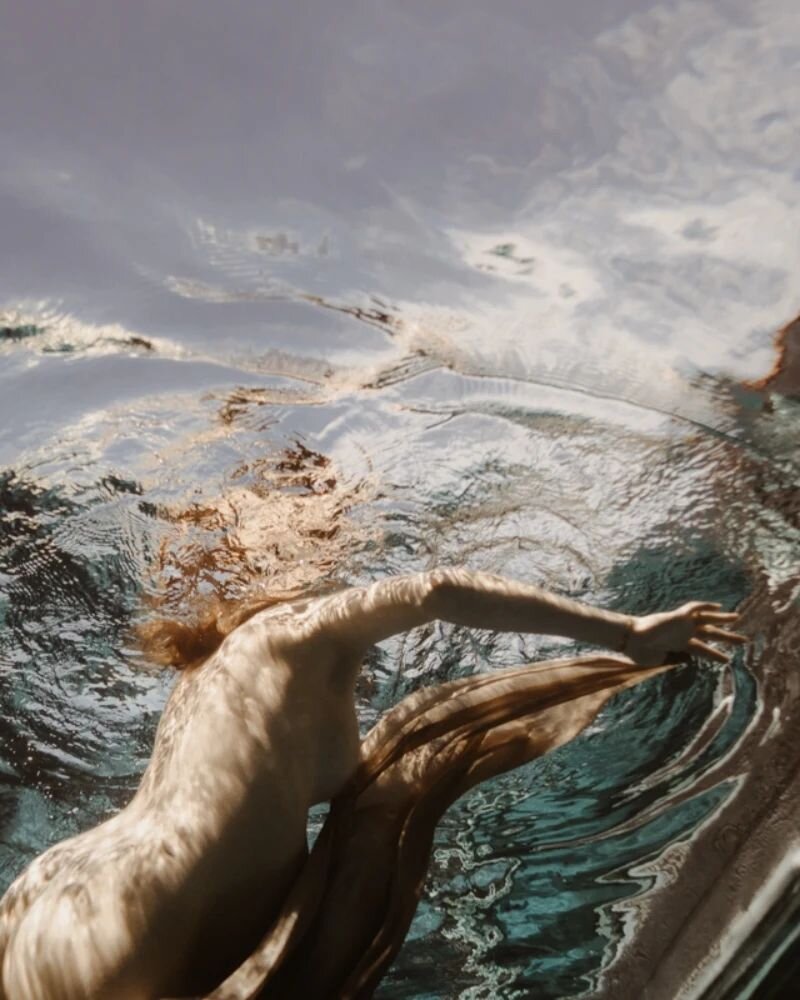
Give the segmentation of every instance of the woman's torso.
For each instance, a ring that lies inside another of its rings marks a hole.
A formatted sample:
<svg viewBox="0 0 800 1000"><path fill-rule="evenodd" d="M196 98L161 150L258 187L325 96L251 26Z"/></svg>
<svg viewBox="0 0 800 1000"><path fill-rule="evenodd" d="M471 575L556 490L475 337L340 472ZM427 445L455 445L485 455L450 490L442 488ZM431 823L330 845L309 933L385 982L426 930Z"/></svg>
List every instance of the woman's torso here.
<svg viewBox="0 0 800 1000"><path fill-rule="evenodd" d="M208 991L249 954L278 910L306 854L306 822L309 805L332 796L349 777L358 762L359 741L352 689L357 668L340 650L301 640L289 607L279 614L261 613L236 630L205 665L180 676L161 718L150 763L131 805L107 823L47 852L18 881L16 910L32 934L39 925L47 936L54 976L69 963L76 941L63 940L63 956L59 959L58 930L46 914L66 904L81 920L81 935L92 935L92 913L104 921L102 929L94 928L106 954L121 954L113 980L106 980L105 996L195 995ZM30 982L23 995L33 1000ZM80 914L76 894L85 900Z"/></svg>

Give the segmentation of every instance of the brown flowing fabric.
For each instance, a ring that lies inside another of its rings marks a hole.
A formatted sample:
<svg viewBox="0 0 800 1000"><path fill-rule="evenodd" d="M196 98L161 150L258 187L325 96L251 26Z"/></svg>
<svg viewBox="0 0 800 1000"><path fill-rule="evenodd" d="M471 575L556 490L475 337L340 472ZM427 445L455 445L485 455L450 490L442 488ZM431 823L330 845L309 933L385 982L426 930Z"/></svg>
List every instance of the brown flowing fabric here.
<svg viewBox="0 0 800 1000"><path fill-rule="evenodd" d="M295 996L310 1000L359 1000L370 997L402 945L418 903L429 862L435 826L449 805L480 781L517 767L567 742L581 732L615 693L671 667L644 669L621 657L588 657L540 663L460 680L413 693L383 717L363 741L361 765L343 792L334 800L326 822L281 911L254 954L211 995L208 1000L268 1000Z"/></svg>

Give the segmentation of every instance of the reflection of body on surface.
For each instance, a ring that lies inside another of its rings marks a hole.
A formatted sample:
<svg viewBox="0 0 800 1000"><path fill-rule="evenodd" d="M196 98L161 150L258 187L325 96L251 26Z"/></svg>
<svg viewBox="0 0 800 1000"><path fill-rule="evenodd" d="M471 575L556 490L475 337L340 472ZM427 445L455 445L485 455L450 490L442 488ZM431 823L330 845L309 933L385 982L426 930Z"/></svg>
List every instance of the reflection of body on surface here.
<svg viewBox="0 0 800 1000"><path fill-rule="evenodd" d="M798 316L779 330L775 338L776 357L771 371L763 378L745 383L749 388L765 391L776 392L789 397L800 397L800 316Z"/></svg>
<svg viewBox="0 0 800 1000"><path fill-rule="evenodd" d="M619 671L617 681L588 681L582 668L576 698L634 682L632 664L655 668L694 652L725 660L708 640L737 641L721 627L735 617L699 601L673 612L634 619L582 605L524 585L459 569L391 579L319 598L283 603L257 612L233 630L214 651L168 622L153 629L165 659L194 667L182 673L162 717L151 762L130 805L106 822L45 852L11 887L0 906L3 1000L45 1000L89 996L147 998L196 995L212 989L252 953L296 881L306 856L306 823L309 807L336 795L352 780L364 782L363 766L392 764L389 748L402 730L402 715L391 715L362 765L354 697L357 674L366 650L378 641L436 618L472 627L562 635L625 652L629 660L601 661L597 677ZM456 738L454 704L468 711L481 700L475 677L462 690L432 689L428 704L408 703L418 714L436 706L437 692L443 692L444 728L415 727L414 747ZM533 704L552 709L565 700L563 670L536 691ZM500 691L498 706L516 702L524 713L529 692L509 684ZM584 727L601 703L580 723L551 734L550 745L558 745ZM453 787L455 794L487 775L477 766ZM492 715L481 702L481 732L491 733ZM496 746L504 768L519 762ZM187 665L185 649L203 650L203 655ZM414 792L405 775L402 797Z"/></svg>

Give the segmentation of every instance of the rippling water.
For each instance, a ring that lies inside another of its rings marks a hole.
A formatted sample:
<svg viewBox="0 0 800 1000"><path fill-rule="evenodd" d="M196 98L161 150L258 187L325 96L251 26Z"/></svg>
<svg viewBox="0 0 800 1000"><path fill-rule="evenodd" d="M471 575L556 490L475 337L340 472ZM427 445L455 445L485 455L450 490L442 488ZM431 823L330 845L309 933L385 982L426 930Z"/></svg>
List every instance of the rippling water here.
<svg viewBox="0 0 800 1000"><path fill-rule="evenodd" d="M144 602L186 611L199 594L236 593L251 582L354 581L457 562L522 578L586 600L642 613L697 597L742 607L754 645L728 668L694 663L618 697L585 735L553 754L481 788L449 811L438 832L429 887L405 946L380 997L677 996L677 983L713 976L714 945L761 886L799 846L791 800L800 722L796 697L800 423L796 400L747 386L773 366L773 332L798 312L800 259L797 159L800 25L793 0L530 2L281 5L190 3L1 3L5 46L0 84L0 889L43 847L104 817L132 794L171 680L140 662L127 631ZM363 727L415 686L569 651L575 644L528 636L496 636L435 624L371 654L359 691Z"/></svg>

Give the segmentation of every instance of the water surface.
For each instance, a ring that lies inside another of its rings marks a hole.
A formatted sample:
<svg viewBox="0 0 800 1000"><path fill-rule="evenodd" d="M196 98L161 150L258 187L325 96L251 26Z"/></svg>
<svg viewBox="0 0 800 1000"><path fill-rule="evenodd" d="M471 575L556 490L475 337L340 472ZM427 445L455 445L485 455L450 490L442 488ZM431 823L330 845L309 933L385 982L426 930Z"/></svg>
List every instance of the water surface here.
<svg viewBox="0 0 800 1000"><path fill-rule="evenodd" d="M800 259L797 156L800 23L792 0L530 2L362 3L286 5L143 2L136 4L0 3L5 47L0 72L0 876L3 887L43 847L102 818L127 800L145 763L170 677L148 670L131 647L127 628L148 601L186 611L199 596L253 582L356 581L454 562L515 576L590 601L641 613L697 597L742 607L755 645L728 668L695 662L615 700L587 733L558 752L483 787L452 809L439 828L427 895L381 997L677 996L680 984L713 978L716 941L736 942L735 913L799 846L790 793L799 727L791 668L797 657L798 403L745 385L772 367L774 331L798 312ZM562 640L474 633L438 624L385 644L370 656L358 694L363 727L415 686L578 649Z"/></svg>

